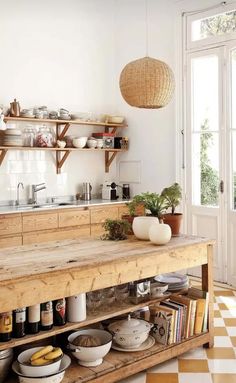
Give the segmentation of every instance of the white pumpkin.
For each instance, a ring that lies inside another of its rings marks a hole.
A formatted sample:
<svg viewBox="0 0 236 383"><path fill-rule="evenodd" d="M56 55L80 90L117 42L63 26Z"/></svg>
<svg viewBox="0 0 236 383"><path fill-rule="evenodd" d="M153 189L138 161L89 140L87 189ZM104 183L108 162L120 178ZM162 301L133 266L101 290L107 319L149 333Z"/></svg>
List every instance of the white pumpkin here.
<svg viewBox="0 0 236 383"><path fill-rule="evenodd" d="M149 238L151 242L157 245L163 245L169 242L171 238L171 229L169 225L161 223L162 224L158 224L154 223L155 224L152 224L149 230Z"/></svg>
<svg viewBox="0 0 236 383"><path fill-rule="evenodd" d="M149 230L152 224L153 226L154 222L155 224L159 225L159 221L157 217L147 216L138 216L140 217L135 217L133 221L132 227L134 234L138 239L143 240L149 240Z"/></svg>

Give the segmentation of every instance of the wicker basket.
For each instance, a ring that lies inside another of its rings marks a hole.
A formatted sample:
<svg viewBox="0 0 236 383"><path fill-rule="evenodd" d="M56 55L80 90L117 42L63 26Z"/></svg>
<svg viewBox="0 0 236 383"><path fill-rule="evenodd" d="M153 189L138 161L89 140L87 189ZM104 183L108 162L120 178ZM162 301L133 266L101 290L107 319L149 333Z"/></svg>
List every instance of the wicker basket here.
<svg viewBox="0 0 236 383"><path fill-rule="evenodd" d="M168 104L173 94L175 86L173 72L167 64L159 60L148 57L145 57L128 63L123 69L120 76L120 88L122 96L129 105L141 108L145 108L154 109L163 107Z"/></svg>

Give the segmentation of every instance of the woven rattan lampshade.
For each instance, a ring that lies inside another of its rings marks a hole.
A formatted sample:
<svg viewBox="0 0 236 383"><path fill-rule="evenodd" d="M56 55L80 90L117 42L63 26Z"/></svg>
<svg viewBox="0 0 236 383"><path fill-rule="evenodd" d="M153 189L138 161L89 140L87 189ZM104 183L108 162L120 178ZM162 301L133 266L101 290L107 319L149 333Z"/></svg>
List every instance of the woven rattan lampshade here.
<svg viewBox="0 0 236 383"><path fill-rule="evenodd" d="M172 97L175 85L173 72L167 64L159 60L148 57L144 57L142 58L128 63L123 69L120 76L120 88L122 96L129 105L141 108L155 109L163 107L168 104Z"/></svg>

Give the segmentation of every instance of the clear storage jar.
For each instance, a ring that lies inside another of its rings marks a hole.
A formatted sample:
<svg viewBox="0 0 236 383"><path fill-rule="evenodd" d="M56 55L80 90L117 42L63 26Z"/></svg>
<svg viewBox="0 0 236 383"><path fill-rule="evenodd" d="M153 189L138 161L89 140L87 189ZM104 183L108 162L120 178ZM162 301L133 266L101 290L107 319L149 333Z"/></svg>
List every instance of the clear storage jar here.
<svg viewBox="0 0 236 383"><path fill-rule="evenodd" d="M55 144L55 136L54 132L50 128L45 125L41 126L43 127L40 127L38 132L36 136L36 146L39 147L53 147Z"/></svg>
<svg viewBox="0 0 236 383"><path fill-rule="evenodd" d="M36 131L35 130L32 126L27 126L23 131L23 146L27 147L31 147L35 146Z"/></svg>

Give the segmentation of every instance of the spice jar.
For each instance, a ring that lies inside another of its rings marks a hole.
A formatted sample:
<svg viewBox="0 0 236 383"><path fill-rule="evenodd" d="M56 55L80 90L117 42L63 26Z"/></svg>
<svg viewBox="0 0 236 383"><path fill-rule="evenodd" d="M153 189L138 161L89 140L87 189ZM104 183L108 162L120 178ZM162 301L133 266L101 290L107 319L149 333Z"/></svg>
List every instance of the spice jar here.
<svg viewBox="0 0 236 383"><path fill-rule="evenodd" d="M50 128L45 125L41 126L43 127L40 127L36 137L36 146L39 147L53 147L55 144L55 136L53 132Z"/></svg>
<svg viewBox="0 0 236 383"><path fill-rule="evenodd" d="M120 143L121 149L127 150L128 148L128 144L129 140L128 137L122 137L122 140L121 138Z"/></svg>

